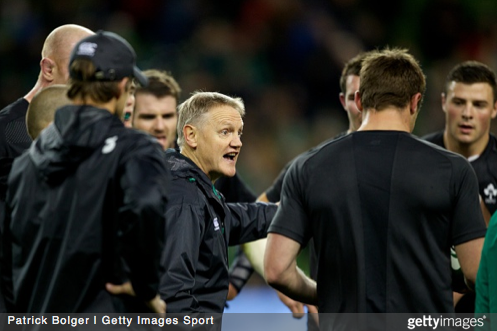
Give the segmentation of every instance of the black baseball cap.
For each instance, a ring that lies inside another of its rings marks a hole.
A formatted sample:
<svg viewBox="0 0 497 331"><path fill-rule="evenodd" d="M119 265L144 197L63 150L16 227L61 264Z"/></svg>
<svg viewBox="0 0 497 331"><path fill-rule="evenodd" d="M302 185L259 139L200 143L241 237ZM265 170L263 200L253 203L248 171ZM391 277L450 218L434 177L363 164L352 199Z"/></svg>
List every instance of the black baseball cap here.
<svg viewBox="0 0 497 331"><path fill-rule="evenodd" d="M135 52L131 46L125 39L114 33L100 30L94 34L83 39L75 45L70 57L69 69L74 60L83 58L91 60L97 69L92 80L101 81L118 81L126 77L133 77L143 86L148 86L148 79L136 65L136 56ZM70 70L70 77L77 80L82 79L75 73Z"/></svg>

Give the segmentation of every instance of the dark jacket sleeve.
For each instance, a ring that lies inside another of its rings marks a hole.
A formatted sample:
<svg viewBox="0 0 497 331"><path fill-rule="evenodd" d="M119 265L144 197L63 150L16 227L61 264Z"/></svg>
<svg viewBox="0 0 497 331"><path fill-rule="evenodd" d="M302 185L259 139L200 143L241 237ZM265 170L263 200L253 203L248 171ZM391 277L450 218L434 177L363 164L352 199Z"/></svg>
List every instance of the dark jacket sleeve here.
<svg viewBox="0 0 497 331"><path fill-rule="evenodd" d="M199 305L197 299L192 295L199 256L199 249L202 236L204 229L201 215L197 215L198 211L194 205L178 203L168 207L166 214L166 227L167 239L161 259L161 263L164 268L164 273L161 278L160 289L161 298L167 303L167 313L187 313L198 312Z"/></svg>
<svg viewBox="0 0 497 331"><path fill-rule="evenodd" d="M257 203L227 203L229 210L230 208L231 216L229 245L237 245L267 237L267 230L277 210L277 205L270 203L255 202Z"/></svg>
<svg viewBox="0 0 497 331"><path fill-rule="evenodd" d="M153 298L158 292L161 271L160 266L160 258L164 241L165 212L166 202L166 192L169 178L162 153L149 153L135 156L124 164L124 172L121 178L121 184L124 194L124 206L120 211L119 234L122 238L123 245L122 252L130 271L130 279L136 294L141 299L147 301Z"/></svg>
<svg viewBox="0 0 497 331"><path fill-rule="evenodd" d="M254 202L257 198L253 192L237 173L235 176L231 177L224 176L218 179L215 183L216 189L222 193L226 202ZM233 261L229 271L230 275L230 283L240 292L254 271L248 259L240 248L238 249L237 255Z"/></svg>

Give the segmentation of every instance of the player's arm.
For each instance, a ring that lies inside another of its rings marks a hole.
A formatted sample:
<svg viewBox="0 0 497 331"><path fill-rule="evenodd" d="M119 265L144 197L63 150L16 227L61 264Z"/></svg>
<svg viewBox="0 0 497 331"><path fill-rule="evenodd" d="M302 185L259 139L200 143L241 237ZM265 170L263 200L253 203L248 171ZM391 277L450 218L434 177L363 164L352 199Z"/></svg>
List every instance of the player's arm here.
<svg viewBox="0 0 497 331"><path fill-rule="evenodd" d="M491 216L492 216L489 211L485 204L483 199L482 199L480 195L480 207L482 211L483 217L485 221L486 226L488 227L490 220Z"/></svg>
<svg viewBox="0 0 497 331"><path fill-rule="evenodd" d="M484 238L477 238L461 244L455 246L455 250L460 263L461 269L465 277L466 283L470 289L474 290L479 265L484 241Z"/></svg>
<svg viewBox="0 0 497 331"><path fill-rule="evenodd" d="M280 200L284 177L290 166L293 161L292 159L282 170L270 188L269 188L258 197L256 201L267 202L277 202ZM258 271L263 268L263 258L265 251L267 239L263 239L255 242L244 245L244 249L250 257L250 259L258 272L263 276L263 271ZM281 292L276 290L278 297L283 304L289 308L295 318L301 318L305 315L304 304L301 303L292 299ZM317 313L317 309L315 306L307 305L309 312L313 312Z"/></svg>
<svg viewBox="0 0 497 331"><path fill-rule="evenodd" d="M266 239L262 239L256 241L250 242L242 245L242 249L250 262L255 271L260 275L264 277L264 255L266 244ZM269 188L258 197L256 201L268 203L271 202L276 203L280 200L281 190L283 184L283 180L286 173L290 164L288 164L280 173L270 188Z"/></svg>
<svg viewBox="0 0 497 331"><path fill-rule="evenodd" d="M297 266L296 260L301 248L300 244L292 239L276 233L269 233L267 243L264 262L264 276L269 285L286 295L295 300L313 305L317 305L317 291L316 282L305 275Z"/></svg>

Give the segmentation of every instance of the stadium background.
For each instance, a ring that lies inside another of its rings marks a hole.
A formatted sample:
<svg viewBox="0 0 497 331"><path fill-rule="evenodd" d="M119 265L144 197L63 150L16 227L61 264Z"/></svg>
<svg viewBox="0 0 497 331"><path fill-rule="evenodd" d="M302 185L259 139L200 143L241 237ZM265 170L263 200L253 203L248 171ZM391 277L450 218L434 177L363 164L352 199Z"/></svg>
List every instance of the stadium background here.
<svg viewBox="0 0 497 331"><path fill-rule="evenodd" d="M135 47L141 69L158 68L170 71L178 80L183 90L182 100L195 90L216 91L244 98L247 111L243 140L244 145L238 163L239 172L257 194L269 186L280 170L291 158L322 141L347 129L347 118L338 100L340 72L344 62L359 52L385 46L408 48L420 62L427 77L427 93L414 133L421 135L443 128L444 116L440 106L440 97L446 74L458 62L470 59L479 60L497 69L497 0L253 0L89 0L0 0L0 108L26 94L34 84L39 70L40 53L44 39L53 28L66 23L80 24L94 30L110 30L123 36Z"/></svg>

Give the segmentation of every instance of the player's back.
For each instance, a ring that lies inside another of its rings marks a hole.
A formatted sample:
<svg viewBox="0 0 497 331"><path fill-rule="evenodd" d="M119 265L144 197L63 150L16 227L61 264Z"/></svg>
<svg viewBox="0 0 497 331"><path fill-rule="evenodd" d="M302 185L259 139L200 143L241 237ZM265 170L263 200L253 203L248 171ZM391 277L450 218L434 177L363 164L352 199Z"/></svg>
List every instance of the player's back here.
<svg viewBox="0 0 497 331"><path fill-rule="evenodd" d="M369 313L392 312L453 312L449 247L471 239L474 234L482 231L475 219L475 211L479 210L476 178L469 164L462 157L420 140L405 132L393 131L364 131L355 133L327 144L296 163L303 189L302 195L312 223L312 231L318 256L318 286L320 312L362 312Z"/></svg>

